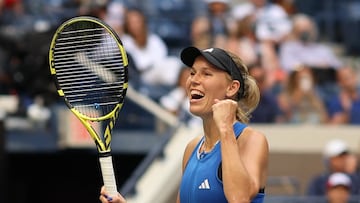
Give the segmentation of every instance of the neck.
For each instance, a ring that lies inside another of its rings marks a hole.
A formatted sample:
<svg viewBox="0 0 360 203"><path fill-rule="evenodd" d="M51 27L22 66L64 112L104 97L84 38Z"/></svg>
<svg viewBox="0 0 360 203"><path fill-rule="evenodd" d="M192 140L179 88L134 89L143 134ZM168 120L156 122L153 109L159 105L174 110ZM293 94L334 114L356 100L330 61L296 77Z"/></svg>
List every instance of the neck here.
<svg viewBox="0 0 360 203"><path fill-rule="evenodd" d="M201 151L206 152L208 152L212 150L212 149L216 144L220 138L216 124L215 124L213 119L203 119L204 140L204 142L201 148Z"/></svg>
<svg viewBox="0 0 360 203"><path fill-rule="evenodd" d="M218 130L215 123L213 119L212 118L210 119L203 119L203 128L205 135L206 139L210 141L215 141L215 142L219 139L219 135Z"/></svg>
<svg viewBox="0 0 360 203"><path fill-rule="evenodd" d="M205 136L203 144L200 151L203 152L210 152L215 146L217 144L219 140L217 140L214 142L208 141Z"/></svg>

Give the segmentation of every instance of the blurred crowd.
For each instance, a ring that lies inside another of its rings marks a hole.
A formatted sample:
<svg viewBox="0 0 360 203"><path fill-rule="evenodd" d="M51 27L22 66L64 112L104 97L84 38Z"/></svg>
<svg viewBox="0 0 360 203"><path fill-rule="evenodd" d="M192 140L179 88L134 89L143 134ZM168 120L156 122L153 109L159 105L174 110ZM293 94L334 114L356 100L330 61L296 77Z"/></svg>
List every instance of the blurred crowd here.
<svg viewBox="0 0 360 203"><path fill-rule="evenodd" d="M300 123L323 124L360 124L360 112L359 67L344 60L345 54L337 52L332 45L332 41L322 38L323 30L319 29L318 22L309 14L303 12L297 7L296 0L211 0L193 1L187 0L175 1L153 0L144 2L132 0L0 0L0 94L16 96L18 100L18 107L16 111L4 112L11 115L35 118L45 120L51 117L48 108L59 101L48 69L48 47L55 29L65 20L78 15L86 15L98 17L110 25L119 35L129 56L129 81L140 93L145 94L190 125L196 124L196 120L187 111L186 95L183 87L188 71L178 59L179 49L191 45L201 48L220 47L239 55L247 65L251 75L257 80L262 95L258 108L254 111L250 123Z"/></svg>
<svg viewBox="0 0 360 203"><path fill-rule="evenodd" d="M322 172L313 175L310 179L306 188L305 194L309 196L325 196L328 203L355 203L359 201L360 189L360 173L358 159L357 155L354 151L350 150L348 143L341 139L335 138L327 141L324 145L322 155L322 160L324 168Z"/></svg>
<svg viewBox="0 0 360 203"><path fill-rule="evenodd" d="M128 54L129 61L129 83L138 91L147 96L191 126L198 125L199 120L188 112L188 104L184 88L189 71L179 60L179 50L187 46L195 46L199 48L221 47L240 56L249 69L250 75L256 79L261 92L261 97L258 107L252 114L250 123L325 124L360 124L360 67L345 60L346 54L335 49L331 40L321 37L326 34L311 14L303 12L296 2L305 2L301 0L150 0L146 1L136 0L0 0L0 104L0 116L17 116L34 120L38 122L47 122L51 117L51 106L63 101L58 96L50 74L48 63L48 51L53 33L60 24L71 17L82 15L94 16L103 20L111 26L120 37ZM337 196L342 194L344 199L353 194L360 195L360 185L359 166L357 161L344 143L338 140L330 143L324 150L325 171L309 183L307 194ZM126 103L125 113L136 106ZM16 108L5 107L11 103L16 101ZM131 120L130 116L123 115L127 120ZM145 113L137 111L143 118ZM354 10L360 17L360 10ZM14 96L16 100L6 100ZM317 0L308 2L321 2Z"/></svg>

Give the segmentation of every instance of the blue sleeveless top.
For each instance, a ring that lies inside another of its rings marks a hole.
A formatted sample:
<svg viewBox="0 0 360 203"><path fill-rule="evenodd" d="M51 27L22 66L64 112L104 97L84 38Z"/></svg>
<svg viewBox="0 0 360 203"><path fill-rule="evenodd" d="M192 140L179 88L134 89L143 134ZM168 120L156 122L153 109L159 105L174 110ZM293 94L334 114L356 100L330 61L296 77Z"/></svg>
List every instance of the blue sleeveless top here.
<svg viewBox="0 0 360 203"><path fill-rule="evenodd" d="M185 168L180 186L180 203L227 203L224 192L223 188L223 184L221 179L221 171L219 171L221 162L221 150L219 142L215 146L210 152L206 153L199 153L199 149L201 145L204 141L204 136L197 145L191 155ZM238 137L246 126L246 125L239 122L236 122L233 127L236 137ZM259 192L257 196L250 203L263 203L264 198L265 196L265 192Z"/></svg>

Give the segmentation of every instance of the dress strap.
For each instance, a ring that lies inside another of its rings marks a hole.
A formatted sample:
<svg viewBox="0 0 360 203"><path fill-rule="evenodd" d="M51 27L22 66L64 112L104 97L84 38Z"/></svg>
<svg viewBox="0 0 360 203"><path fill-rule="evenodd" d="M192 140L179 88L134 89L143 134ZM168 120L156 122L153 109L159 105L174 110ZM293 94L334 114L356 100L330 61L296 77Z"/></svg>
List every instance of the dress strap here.
<svg viewBox="0 0 360 203"><path fill-rule="evenodd" d="M247 127L247 125L237 121L233 126L234 133L237 139L239 137L243 130L243 129Z"/></svg>

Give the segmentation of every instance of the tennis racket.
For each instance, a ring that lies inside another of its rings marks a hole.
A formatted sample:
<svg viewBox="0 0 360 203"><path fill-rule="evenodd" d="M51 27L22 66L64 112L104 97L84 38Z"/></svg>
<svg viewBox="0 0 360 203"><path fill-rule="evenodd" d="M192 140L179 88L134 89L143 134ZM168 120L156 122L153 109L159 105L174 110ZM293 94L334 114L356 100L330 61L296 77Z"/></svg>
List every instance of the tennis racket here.
<svg viewBox="0 0 360 203"><path fill-rule="evenodd" d="M94 17L80 16L68 20L58 27L52 39L49 52L50 73L53 75L58 94L63 98L67 106L86 128L97 147L104 186L111 196L117 194L117 187L112 160L111 149L110 147L112 130L118 117L124 101L128 85L128 72L127 68L128 62L126 53L121 41L118 36L109 25ZM103 133L96 132L92 126L93 122L101 122Z"/></svg>

